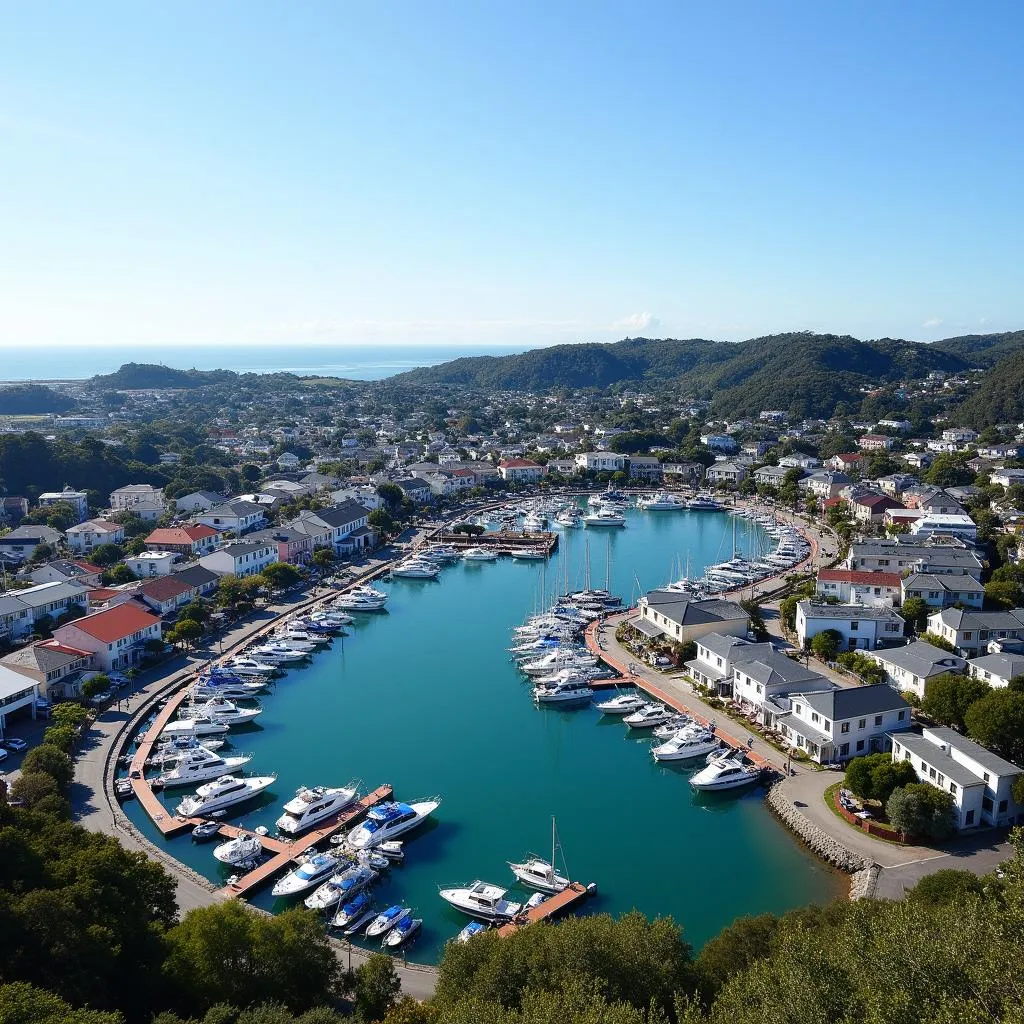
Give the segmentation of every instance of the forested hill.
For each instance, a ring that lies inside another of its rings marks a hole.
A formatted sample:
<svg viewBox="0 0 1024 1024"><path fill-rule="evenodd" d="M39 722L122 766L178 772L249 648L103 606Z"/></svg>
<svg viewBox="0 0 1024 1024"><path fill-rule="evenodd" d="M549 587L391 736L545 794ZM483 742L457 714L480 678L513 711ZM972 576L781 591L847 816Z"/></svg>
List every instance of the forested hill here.
<svg viewBox="0 0 1024 1024"><path fill-rule="evenodd" d="M451 384L491 390L541 391L553 387L606 387L617 384L655 385L675 382L695 396L713 400L713 410L723 416L750 415L764 408L779 408L807 416L830 415L839 401L859 402L865 391L884 383L924 378L932 369L953 373L990 363L990 351L996 358L1024 348L1024 332L949 339L934 345L889 339L866 342L850 337L799 332L764 337L736 343L703 340L629 339L611 344L562 345L505 357L469 357L401 374L393 381L411 384Z"/></svg>
<svg viewBox="0 0 1024 1024"><path fill-rule="evenodd" d="M167 389L190 389L221 382L238 376L233 371L221 370L205 371L176 369L162 365L151 364L127 363L111 374L95 376L89 379L89 384L100 388L130 390Z"/></svg>

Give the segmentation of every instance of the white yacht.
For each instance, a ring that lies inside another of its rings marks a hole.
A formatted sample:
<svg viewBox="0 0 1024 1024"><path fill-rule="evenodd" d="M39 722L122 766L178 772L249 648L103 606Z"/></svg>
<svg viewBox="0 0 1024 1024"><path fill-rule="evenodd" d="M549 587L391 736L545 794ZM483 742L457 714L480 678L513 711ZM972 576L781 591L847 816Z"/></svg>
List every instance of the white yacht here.
<svg viewBox="0 0 1024 1024"><path fill-rule="evenodd" d="M563 669L593 668L598 664L595 656L575 650L563 648L559 648L536 660L524 663L521 667L523 672L530 676L544 676Z"/></svg>
<svg viewBox="0 0 1024 1024"><path fill-rule="evenodd" d="M426 557L432 560L448 562L456 561L459 557L459 550L449 545L437 544L426 548L425 553Z"/></svg>
<svg viewBox="0 0 1024 1024"><path fill-rule="evenodd" d="M268 662L276 664L287 664L301 661L309 657L308 652L301 651L279 641L271 641L249 649L249 654L260 662Z"/></svg>
<svg viewBox="0 0 1024 1024"><path fill-rule="evenodd" d="M690 778L690 786L699 791L707 791L731 789L747 785L760 779L761 775L760 769L744 763L737 758L722 757L713 761Z"/></svg>
<svg viewBox="0 0 1024 1024"><path fill-rule="evenodd" d="M348 842L351 847L357 850L373 848L406 832L421 825L437 808L441 802L439 796L431 799L411 803L397 802L390 802L379 804L368 811L365 821L348 834Z"/></svg>
<svg viewBox="0 0 1024 1024"><path fill-rule="evenodd" d="M604 714L613 715L626 715L638 711L648 703L644 698L634 691L620 694L610 699L597 703L596 708Z"/></svg>
<svg viewBox="0 0 1024 1024"><path fill-rule="evenodd" d="M644 729L663 724L671 718L676 712L657 702L651 702L623 718L624 723L632 729Z"/></svg>
<svg viewBox="0 0 1024 1024"><path fill-rule="evenodd" d="M583 522L586 527L621 528L626 526L626 518L622 513L607 506L603 506L583 517Z"/></svg>
<svg viewBox="0 0 1024 1024"><path fill-rule="evenodd" d="M722 511L724 507L712 498L706 495L699 495L686 503L686 508L693 511Z"/></svg>
<svg viewBox="0 0 1024 1024"><path fill-rule="evenodd" d="M161 735L170 737L181 736L191 736L222 735L227 733L229 728L227 723L209 717L199 716L191 718L180 718L170 722L163 729Z"/></svg>
<svg viewBox="0 0 1024 1024"><path fill-rule="evenodd" d="M456 909L472 917L487 921L507 921L516 916L522 908L522 904L506 900L507 890L497 885L477 880L465 886L440 890L440 896Z"/></svg>
<svg viewBox="0 0 1024 1024"><path fill-rule="evenodd" d="M422 927L422 918L414 918L409 914L402 916L384 938L382 942L382 948L396 948L411 941Z"/></svg>
<svg viewBox="0 0 1024 1024"><path fill-rule="evenodd" d="M675 737L651 748L652 755L656 761L665 761L684 760L706 756L710 751L720 748L720 741L712 732L699 728L695 729L683 729Z"/></svg>
<svg viewBox="0 0 1024 1024"><path fill-rule="evenodd" d="M547 554L544 550L537 548L515 548L511 549L512 560L527 561L542 561L547 558Z"/></svg>
<svg viewBox="0 0 1024 1024"><path fill-rule="evenodd" d="M674 495L665 491L660 491L652 495L644 496L638 499L637 504L639 508L650 511L677 510L685 507L681 501Z"/></svg>
<svg viewBox="0 0 1024 1024"><path fill-rule="evenodd" d="M582 516L577 509L577 513L567 512L561 512L555 518L554 522L556 526L571 529L579 528L582 524Z"/></svg>
<svg viewBox="0 0 1024 1024"><path fill-rule="evenodd" d="M391 571L393 576L402 578L425 579L435 579L440 573L440 567L435 563L419 557L415 557L404 560L393 567Z"/></svg>
<svg viewBox="0 0 1024 1024"><path fill-rule="evenodd" d="M230 659L226 664L227 668L241 677L265 679L277 674L279 670L277 666L268 662L261 662L255 658L242 655Z"/></svg>
<svg viewBox="0 0 1024 1024"><path fill-rule="evenodd" d="M339 858L331 854L316 852L311 855L304 857L298 866L278 880L272 888L272 895L276 897L297 895L316 887L333 875L339 863Z"/></svg>
<svg viewBox="0 0 1024 1024"><path fill-rule="evenodd" d="M262 842L257 835L243 832L236 837L217 846L212 853L219 862L234 866L243 866L252 864L261 858L263 850Z"/></svg>
<svg viewBox="0 0 1024 1024"><path fill-rule="evenodd" d="M337 911L330 922L332 927L344 929L348 935L350 928L353 935L378 914L371 895L367 890L363 889L350 900L344 902Z"/></svg>
<svg viewBox="0 0 1024 1024"><path fill-rule="evenodd" d="M359 796L358 782L354 781L346 787L327 788L322 786L299 788L293 798L284 805L284 813L276 820L276 826L280 831L290 835L297 835L309 829L351 805Z"/></svg>
<svg viewBox="0 0 1024 1024"><path fill-rule="evenodd" d="M539 683L533 690L533 700L539 704L550 704L577 702L591 699L595 691L590 685L590 680L586 677L569 672L565 677L547 682Z"/></svg>
<svg viewBox="0 0 1024 1024"><path fill-rule="evenodd" d="M151 759L153 765L167 769L173 766L195 749L202 747L211 752L218 750L226 744L224 739L211 736L201 738L190 734L160 738Z"/></svg>
<svg viewBox="0 0 1024 1024"><path fill-rule="evenodd" d="M465 561L488 562L495 561L498 557L496 551L486 547L476 546L465 549L462 553L462 557Z"/></svg>
<svg viewBox="0 0 1024 1024"><path fill-rule="evenodd" d="M546 528L547 522L546 518L537 513L528 513L523 520L523 531L534 533L543 531Z"/></svg>
<svg viewBox="0 0 1024 1024"><path fill-rule="evenodd" d="M693 719L688 715L679 713L674 715L661 725L656 727L653 731L653 736L659 739L667 740L673 738L683 730L689 727L693 724Z"/></svg>
<svg viewBox="0 0 1024 1024"><path fill-rule="evenodd" d="M348 611L357 611L361 612L378 611L384 609L388 599L387 594L368 585L360 585L336 598L334 603L335 607Z"/></svg>
<svg viewBox="0 0 1024 1024"><path fill-rule="evenodd" d="M277 775L243 777L243 776L224 775L213 781L200 786L194 796L187 797L178 804L177 813L184 817L204 816L253 798L271 786L276 781Z"/></svg>
<svg viewBox="0 0 1024 1024"><path fill-rule="evenodd" d="M304 631L293 629L279 629L269 638L271 643L307 655L314 653L322 642L311 640ZM323 642L327 642L325 637Z"/></svg>
<svg viewBox="0 0 1024 1024"><path fill-rule="evenodd" d="M308 618L315 624L322 624L328 627L335 628L339 628L343 626L352 624L354 621L350 615L340 611L328 611L322 610L310 612Z"/></svg>
<svg viewBox="0 0 1024 1024"><path fill-rule="evenodd" d="M174 767L158 776L155 781L166 788L189 785L217 778L241 769L252 760L252 754L241 754L234 756L223 757L202 746L198 746L182 753Z"/></svg>
<svg viewBox="0 0 1024 1024"><path fill-rule="evenodd" d="M389 907L376 916L366 929L366 936L371 938L384 935L394 927L396 923L411 912L411 908L396 904Z"/></svg>
<svg viewBox="0 0 1024 1024"><path fill-rule="evenodd" d="M252 721L263 713L263 708L259 706L252 708L243 708L222 697L212 697L197 708L195 713L199 717L209 717L216 721L232 726L246 724Z"/></svg>
<svg viewBox="0 0 1024 1024"><path fill-rule="evenodd" d="M205 677L201 677L192 687L191 692L193 698L200 701L212 698L239 699L247 699L256 697L265 690L265 685L261 682L226 682Z"/></svg>
<svg viewBox="0 0 1024 1024"><path fill-rule="evenodd" d="M304 901L304 905L311 910L325 910L351 899L378 878L378 872L364 865L355 865L346 868L342 871L335 874L327 881L323 883L308 897Z"/></svg>

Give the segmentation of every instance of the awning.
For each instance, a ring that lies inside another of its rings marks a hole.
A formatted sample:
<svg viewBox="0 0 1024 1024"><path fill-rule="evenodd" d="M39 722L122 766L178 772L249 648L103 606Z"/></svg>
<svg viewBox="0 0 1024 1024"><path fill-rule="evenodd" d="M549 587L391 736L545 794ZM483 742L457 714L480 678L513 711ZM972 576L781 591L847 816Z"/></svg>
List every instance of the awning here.
<svg viewBox="0 0 1024 1024"><path fill-rule="evenodd" d="M654 639L664 635L664 630L646 620L641 616L636 616L626 620L626 623L650 639Z"/></svg>

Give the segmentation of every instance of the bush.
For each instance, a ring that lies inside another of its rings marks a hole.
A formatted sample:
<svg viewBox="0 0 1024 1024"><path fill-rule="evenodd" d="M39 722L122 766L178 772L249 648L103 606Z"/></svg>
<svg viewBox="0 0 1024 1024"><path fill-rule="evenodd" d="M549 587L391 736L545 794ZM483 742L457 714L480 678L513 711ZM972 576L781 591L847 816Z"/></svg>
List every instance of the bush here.
<svg viewBox="0 0 1024 1024"><path fill-rule="evenodd" d="M901 613L908 628L919 631L925 629L927 624L927 617L931 610L930 606L921 598L910 597L903 603Z"/></svg>
<svg viewBox="0 0 1024 1024"><path fill-rule="evenodd" d="M943 637L931 632L927 632L921 635L920 639L940 649L951 653L955 653L955 647L953 643Z"/></svg>
<svg viewBox="0 0 1024 1024"><path fill-rule="evenodd" d="M82 683L81 688L82 695L86 698L91 698L104 691L109 689L110 685L110 680L108 676L102 673L98 674L89 678Z"/></svg>
<svg viewBox="0 0 1024 1024"><path fill-rule="evenodd" d="M967 899L973 896L981 896L984 892L984 883L975 875L968 871L952 869L943 869L923 878L907 893L906 898L909 902L930 906L941 906L951 904L961 904Z"/></svg>
<svg viewBox="0 0 1024 1024"><path fill-rule="evenodd" d="M88 711L79 704L72 702L63 702L52 709L50 716L51 722L57 726L66 726L76 729L82 726L88 717Z"/></svg>
<svg viewBox="0 0 1024 1024"><path fill-rule="evenodd" d="M861 799L876 800L884 804L896 788L918 781L917 774L908 761L894 761L889 754L876 753L852 759L847 766L845 778L845 786Z"/></svg>
<svg viewBox="0 0 1024 1024"><path fill-rule="evenodd" d="M833 661L837 655L842 641L842 636L836 629L826 629L816 634L811 640L810 644L812 652L820 659L827 662Z"/></svg>
<svg viewBox="0 0 1024 1024"><path fill-rule="evenodd" d="M893 792L886 803L886 813L893 828L905 835L937 839L946 838L955 831L955 813L953 799L949 793L925 783L909 784Z"/></svg>

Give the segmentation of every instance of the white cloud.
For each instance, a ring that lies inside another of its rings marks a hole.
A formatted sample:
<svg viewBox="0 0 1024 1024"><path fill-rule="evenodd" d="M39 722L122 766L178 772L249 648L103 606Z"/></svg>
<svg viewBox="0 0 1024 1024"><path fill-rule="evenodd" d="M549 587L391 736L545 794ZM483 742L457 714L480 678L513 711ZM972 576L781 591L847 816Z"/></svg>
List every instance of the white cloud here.
<svg viewBox="0 0 1024 1024"><path fill-rule="evenodd" d="M611 324L612 330L645 331L651 329L657 329L660 325L660 320L649 312L645 311L631 314L616 321Z"/></svg>
<svg viewBox="0 0 1024 1024"><path fill-rule="evenodd" d="M922 327L928 329L939 327L943 323L942 319L933 317L923 322Z"/></svg>

